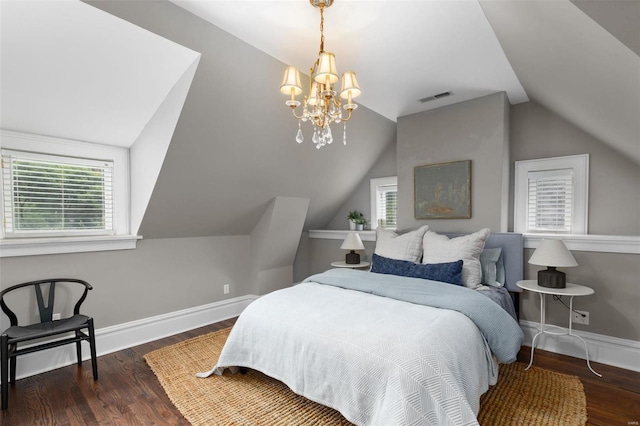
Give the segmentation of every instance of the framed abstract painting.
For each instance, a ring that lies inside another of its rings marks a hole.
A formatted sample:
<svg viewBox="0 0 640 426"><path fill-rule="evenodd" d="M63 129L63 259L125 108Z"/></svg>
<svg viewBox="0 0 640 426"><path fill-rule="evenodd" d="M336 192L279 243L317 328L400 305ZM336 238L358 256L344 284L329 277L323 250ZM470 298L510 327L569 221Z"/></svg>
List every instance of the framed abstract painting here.
<svg viewBox="0 0 640 426"><path fill-rule="evenodd" d="M471 218L471 160L460 161L419 166L414 167L414 213L415 219L464 219Z"/></svg>

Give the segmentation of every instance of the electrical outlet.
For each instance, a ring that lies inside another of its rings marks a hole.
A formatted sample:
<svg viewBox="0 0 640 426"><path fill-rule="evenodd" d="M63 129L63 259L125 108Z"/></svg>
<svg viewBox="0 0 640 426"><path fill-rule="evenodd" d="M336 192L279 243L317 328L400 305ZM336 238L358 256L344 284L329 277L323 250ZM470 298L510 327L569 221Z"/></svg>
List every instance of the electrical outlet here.
<svg viewBox="0 0 640 426"><path fill-rule="evenodd" d="M55 321L60 320L61 318L61 314L59 313L53 313L52 316L52 320Z"/></svg>
<svg viewBox="0 0 640 426"><path fill-rule="evenodd" d="M230 290L230 286L229 284L225 284L223 288L223 292L224 294L228 294Z"/></svg>
<svg viewBox="0 0 640 426"><path fill-rule="evenodd" d="M572 314L572 322L578 324L589 325L589 312L585 311L579 311L575 310Z"/></svg>

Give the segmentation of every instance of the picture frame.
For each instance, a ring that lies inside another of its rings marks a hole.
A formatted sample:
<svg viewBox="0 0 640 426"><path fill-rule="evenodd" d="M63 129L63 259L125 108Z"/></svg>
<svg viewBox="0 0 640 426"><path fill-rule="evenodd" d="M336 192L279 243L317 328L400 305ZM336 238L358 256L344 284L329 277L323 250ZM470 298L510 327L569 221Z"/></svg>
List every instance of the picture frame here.
<svg viewBox="0 0 640 426"><path fill-rule="evenodd" d="M414 217L419 220L430 219L471 219L471 160L464 160L420 166L414 167Z"/></svg>

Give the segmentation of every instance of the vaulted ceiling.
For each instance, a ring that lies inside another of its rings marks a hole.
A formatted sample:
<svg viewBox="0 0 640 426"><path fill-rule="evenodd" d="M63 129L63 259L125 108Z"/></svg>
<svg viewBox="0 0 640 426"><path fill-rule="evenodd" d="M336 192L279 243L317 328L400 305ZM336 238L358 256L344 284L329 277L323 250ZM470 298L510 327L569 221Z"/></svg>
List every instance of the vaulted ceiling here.
<svg viewBox="0 0 640 426"><path fill-rule="evenodd" d="M395 121L397 117L504 90L513 104L533 99L640 163L640 111L639 4L635 1L475 1L338 1L326 12L326 46L336 53L339 70L355 69L364 93L347 131L347 146L342 145L341 128L335 128L336 143L317 151L308 141L298 146L294 140L297 125L277 88L287 63L308 71L318 50L318 13L306 0L282 1L97 0L81 3L83 12L69 13L66 0L31 1L33 27L43 29L37 35L22 31L25 17L14 19L6 6L14 0L2 0L2 112L2 127L12 130L129 146L151 123L154 112L168 95L180 61L202 54L140 229L144 237L165 237L249 234L270 201L279 195L311 199L305 228L324 227L389 144L395 143ZM448 90L454 95L424 104L416 100ZM39 35L47 43L32 43L28 52L19 43ZM152 39L151 49L139 42ZM156 40L151 33L167 40Z"/></svg>
<svg viewBox="0 0 640 426"><path fill-rule="evenodd" d="M185 70L200 55L193 51L77 1L2 1L2 10L2 111L0 125L7 129L117 146L131 147Z"/></svg>
<svg viewBox="0 0 640 426"><path fill-rule="evenodd" d="M356 70L364 93L358 101L392 121L401 116L466 100L498 91L506 91L511 105L533 99L640 163L640 18L640 1L579 0L525 1L468 0L464 1L366 1L336 0L325 12L325 50L336 53L339 70ZM307 71L315 59L319 42L319 11L306 1L224 1L170 0L281 61ZM453 95L423 104L417 100L451 90Z"/></svg>

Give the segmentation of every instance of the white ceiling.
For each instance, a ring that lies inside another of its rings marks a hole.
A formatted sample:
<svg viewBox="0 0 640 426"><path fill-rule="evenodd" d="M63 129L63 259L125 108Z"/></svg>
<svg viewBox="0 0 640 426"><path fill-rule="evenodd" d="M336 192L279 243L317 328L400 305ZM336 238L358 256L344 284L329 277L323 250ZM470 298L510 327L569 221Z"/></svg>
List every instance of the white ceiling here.
<svg viewBox="0 0 640 426"><path fill-rule="evenodd" d="M640 58L638 54L640 1L599 0L586 4L560 0L363 1L339 0L325 12L326 50L336 52L339 70L356 70L364 94L356 101L393 121L399 117L500 91L506 92L512 105L532 99L640 163ZM2 128L96 142L131 146L197 53L78 1L1 1L1 44ZM307 72L316 57L319 45L319 12L305 0L273 1L171 0L178 5L283 62ZM421 105L418 99L450 90L454 95ZM262 82L277 95L278 78ZM253 63L245 64L254 76L262 75Z"/></svg>
<svg viewBox="0 0 640 426"><path fill-rule="evenodd" d="M595 0L587 2L563 0L421 0L407 1L385 0L337 0L325 13L325 50L336 54L339 71L356 70L363 93L356 101L393 121L402 116L459 102L499 91L505 91L512 105L532 99L640 163L640 59L637 52L640 39L640 1ZM259 1L239 0L169 0L281 61L307 73L317 56L319 45L319 11L306 0ZM450 90L453 96L422 104L417 100Z"/></svg>
<svg viewBox="0 0 640 426"><path fill-rule="evenodd" d="M338 0L325 11L325 50L335 53L339 72L350 70L356 71L363 94L356 101L393 121L399 117L505 90L512 104L528 101L527 95L518 80L480 6L477 1L361 1ZM170 0L178 5L281 61L297 67L307 75L318 54L320 40L320 12L306 0L286 1L234 1ZM455 95L422 104L417 100L449 90ZM281 82L268 82L276 87Z"/></svg>
<svg viewBox="0 0 640 426"><path fill-rule="evenodd" d="M2 110L0 128L112 145L130 147L136 140L176 83L198 57L198 53L79 1L14 1L2 0L1 5L1 64Z"/></svg>

